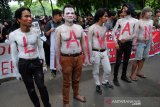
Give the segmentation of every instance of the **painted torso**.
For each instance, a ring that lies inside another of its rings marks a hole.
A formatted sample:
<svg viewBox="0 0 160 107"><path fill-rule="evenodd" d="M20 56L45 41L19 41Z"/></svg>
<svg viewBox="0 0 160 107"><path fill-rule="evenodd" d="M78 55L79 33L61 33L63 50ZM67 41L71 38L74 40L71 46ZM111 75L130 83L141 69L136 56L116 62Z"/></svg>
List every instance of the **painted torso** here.
<svg viewBox="0 0 160 107"><path fill-rule="evenodd" d="M145 21L147 20L140 19L138 22L139 27L139 31L137 36L139 37L136 39L141 40L147 40L151 39L150 35L151 36L150 34L152 33L153 23L153 21L151 20Z"/></svg>
<svg viewBox="0 0 160 107"><path fill-rule="evenodd" d="M37 46L39 35L39 33L35 30L31 29L30 32L26 33L23 32L19 29L16 30L10 34L10 39L14 41L11 42L15 42L17 43L18 51L19 51L18 53L18 57L21 58L27 58L25 59L31 58L35 58L39 56L37 55L39 55L37 50Z"/></svg>
<svg viewBox="0 0 160 107"><path fill-rule="evenodd" d="M95 49L105 49L105 42L104 44L105 40L106 32L106 27L105 26L101 26L97 24L92 25L89 29L89 31L92 36L92 42L91 40L92 44L92 48Z"/></svg>
<svg viewBox="0 0 160 107"><path fill-rule="evenodd" d="M81 44L81 40L83 35L83 30L81 26L79 25L73 24L72 26L68 26L64 24L60 26L56 29L59 30L60 30L61 46L61 53L70 54L80 53L82 50Z"/></svg>

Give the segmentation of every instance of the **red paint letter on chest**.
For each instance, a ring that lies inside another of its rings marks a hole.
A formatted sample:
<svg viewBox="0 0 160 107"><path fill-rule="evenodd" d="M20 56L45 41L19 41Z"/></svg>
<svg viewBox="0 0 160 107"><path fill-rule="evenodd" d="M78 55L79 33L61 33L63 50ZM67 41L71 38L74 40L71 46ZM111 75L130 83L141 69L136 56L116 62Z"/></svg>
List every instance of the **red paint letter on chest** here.
<svg viewBox="0 0 160 107"><path fill-rule="evenodd" d="M101 48L104 46L104 38L100 37L98 32L96 32L96 34L99 44Z"/></svg>
<svg viewBox="0 0 160 107"><path fill-rule="evenodd" d="M149 27L145 26L144 27L144 31L145 29L144 36L145 40L147 37L148 34L149 36L150 32Z"/></svg>
<svg viewBox="0 0 160 107"><path fill-rule="evenodd" d="M130 26L128 21L127 23L122 31L122 35L125 34L123 33L127 31L129 34L130 35L131 35L130 30Z"/></svg>
<svg viewBox="0 0 160 107"><path fill-rule="evenodd" d="M35 49L30 49L30 51L27 47L27 42L25 36L23 38L24 49L24 53L30 53L35 51Z"/></svg>
<svg viewBox="0 0 160 107"><path fill-rule="evenodd" d="M74 31L72 29L70 32L70 39L71 40L67 41L67 48L69 48L71 42L76 42L78 47L79 47L79 43L76 37L76 35ZM73 39L72 40L72 38L73 38Z"/></svg>

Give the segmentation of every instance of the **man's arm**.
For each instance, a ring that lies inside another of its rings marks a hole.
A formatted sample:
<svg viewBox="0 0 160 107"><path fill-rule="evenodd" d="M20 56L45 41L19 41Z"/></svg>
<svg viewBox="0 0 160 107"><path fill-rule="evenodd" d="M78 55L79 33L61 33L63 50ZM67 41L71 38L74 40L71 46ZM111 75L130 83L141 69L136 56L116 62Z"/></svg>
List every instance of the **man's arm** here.
<svg viewBox="0 0 160 107"><path fill-rule="evenodd" d="M56 65L57 67L56 66L57 71L62 71L62 68L60 62L60 56L61 42L61 38L60 29L56 29L55 34L55 38L56 44L55 45L56 59Z"/></svg>
<svg viewBox="0 0 160 107"><path fill-rule="evenodd" d="M51 35L51 31L52 32L56 29L51 27L51 22L49 21L45 27L45 34L46 36L50 36Z"/></svg>
<svg viewBox="0 0 160 107"><path fill-rule="evenodd" d="M135 27L133 35L132 34L133 41L132 45L136 46L134 45L136 45L139 34L140 26L140 21L136 21L138 22L135 24Z"/></svg>
<svg viewBox="0 0 160 107"><path fill-rule="evenodd" d="M127 40L132 40L138 35L139 31L139 21L136 19L134 19L135 24L134 25L133 30L133 34L128 37Z"/></svg>
<svg viewBox="0 0 160 107"><path fill-rule="evenodd" d="M154 47L153 36L152 34L153 30L153 23L154 23L152 19L151 22L152 23L150 27L150 38L152 49Z"/></svg>
<svg viewBox="0 0 160 107"><path fill-rule="evenodd" d="M88 42L89 46L88 44L89 49L90 59L93 55L92 51L93 39L93 32L91 26L88 31Z"/></svg>
<svg viewBox="0 0 160 107"><path fill-rule="evenodd" d="M13 64L16 75L16 78L19 79L21 78L20 73L19 75L18 62L18 54L16 41L13 39L15 38L14 35L15 37L14 33L11 33L9 36L10 45L11 51L11 57Z"/></svg>
<svg viewBox="0 0 160 107"><path fill-rule="evenodd" d="M119 45L118 45L115 33L117 31L120 24L119 23L120 19L118 20L117 20L116 24L112 31L112 35L111 33L114 43L115 43L115 47L118 49L119 49Z"/></svg>
<svg viewBox="0 0 160 107"><path fill-rule="evenodd" d="M82 35L81 42L82 50L85 56L85 64L89 64L88 54L87 51L88 53L87 47L87 43L86 45L85 38L86 34L83 30L82 28Z"/></svg>
<svg viewBox="0 0 160 107"><path fill-rule="evenodd" d="M40 58L43 59L43 66L46 66L45 55L44 53L43 42L40 38L38 35L38 37L37 44Z"/></svg>

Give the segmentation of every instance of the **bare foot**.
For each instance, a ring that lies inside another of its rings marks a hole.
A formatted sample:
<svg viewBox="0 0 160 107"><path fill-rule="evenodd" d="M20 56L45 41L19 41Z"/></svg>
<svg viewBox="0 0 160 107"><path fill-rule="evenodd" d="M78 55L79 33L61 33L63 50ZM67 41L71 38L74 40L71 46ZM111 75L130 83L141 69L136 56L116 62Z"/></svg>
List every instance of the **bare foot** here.
<svg viewBox="0 0 160 107"><path fill-rule="evenodd" d="M63 107L70 107L70 105L68 104L64 104Z"/></svg>
<svg viewBox="0 0 160 107"><path fill-rule="evenodd" d="M73 97L75 98L75 99L81 102L85 103L86 102L86 98L84 96L78 95Z"/></svg>

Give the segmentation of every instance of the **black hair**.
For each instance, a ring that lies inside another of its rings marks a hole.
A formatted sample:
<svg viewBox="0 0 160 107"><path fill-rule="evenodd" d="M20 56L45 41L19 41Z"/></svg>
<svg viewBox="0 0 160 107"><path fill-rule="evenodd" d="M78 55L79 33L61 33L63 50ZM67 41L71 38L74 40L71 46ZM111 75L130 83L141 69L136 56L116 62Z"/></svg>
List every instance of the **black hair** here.
<svg viewBox="0 0 160 107"><path fill-rule="evenodd" d="M114 16L116 16L116 11L110 10L108 13L108 15L109 17Z"/></svg>
<svg viewBox="0 0 160 107"><path fill-rule="evenodd" d="M63 14L65 9L66 8L73 8L74 10L74 7L70 4L66 4L63 9Z"/></svg>
<svg viewBox="0 0 160 107"><path fill-rule="evenodd" d="M160 9L158 9L155 11L155 15L160 12Z"/></svg>
<svg viewBox="0 0 160 107"><path fill-rule="evenodd" d="M59 15L63 14L62 13L62 11L58 9L54 9L52 12L52 16Z"/></svg>
<svg viewBox="0 0 160 107"><path fill-rule="evenodd" d="M134 9L133 5L129 3L125 3L124 5L123 3L122 10L124 6L128 8L126 13L128 14L126 15L134 15Z"/></svg>
<svg viewBox="0 0 160 107"><path fill-rule="evenodd" d="M94 17L94 21L97 22L98 22L101 17L103 17L103 16L106 12L107 11L103 8L99 8L96 12Z"/></svg>
<svg viewBox="0 0 160 107"><path fill-rule="evenodd" d="M15 16L14 16L16 20L21 19L22 15L22 12L25 10L29 11L31 13L30 9L26 7L22 7L20 8L15 11Z"/></svg>

